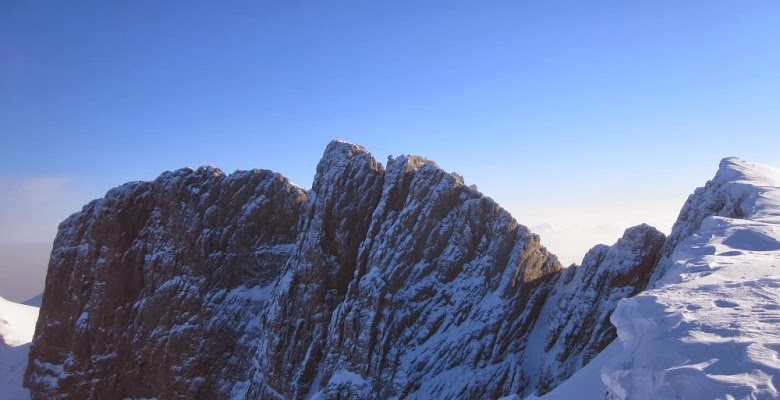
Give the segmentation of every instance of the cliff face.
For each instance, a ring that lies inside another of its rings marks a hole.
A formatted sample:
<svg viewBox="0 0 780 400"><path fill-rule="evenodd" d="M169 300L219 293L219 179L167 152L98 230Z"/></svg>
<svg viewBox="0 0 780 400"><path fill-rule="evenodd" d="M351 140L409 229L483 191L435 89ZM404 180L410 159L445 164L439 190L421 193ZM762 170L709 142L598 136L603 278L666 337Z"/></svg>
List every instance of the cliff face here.
<svg viewBox="0 0 780 400"><path fill-rule="evenodd" d="M434 163L419 157L402 156L390 161L385 172L363 149L340 143L331 145L321 163L307 208L309 221L297 251L280 280L269 309L263 336L266 346L259 351L264 354L279 354L281 358L266 357L261 370L267 384L259 393L263 397L300 398L316 387L328 398L449 397L496 396L522 388L527 378L516 359L550 287L542 283L551 280L560 268L558 261L539 244L539 239L488 198L463 184L460 178L442 171Z"/></svg>
<svg viewBox="0 0 780 400"><path fill-rule="evenodd" d="M30 356L26 382L35 398L201 398L227 394L244 381L247 368L255 360L254 355L244 350L251 342L244 333L257 334L260 313L281 266L291 253L298 230L297 221L306 193L279 175L268 171L248 171L226 176L214 168L168 172L153 182L131 183L110 191L105 198L93 202L61 224L50 262L42 308Z"/></svg>
<svg viewBox="0 0 780 400"><path fill-rule="evenodd" d="M371 215L381 193L384 170L364 148L341 142L333 142L328 147L318 167L310 197L305 207L305 217L302 222L303 229L296 249L276 286L265 320L265 327L261 333L263 348L258 352L267 356L260 358L261 368L258 375L265 380L266 385L257 385L252 391L252 397L275 395L284 398L299 398L304 396L315 379L326 343L333 312L346 295L348 285L355 275L358 249L365 237L371 221Z"/></svg>
<svg viewBox="0 0 780 400"><path fill-rule="evenodd" d="M422 157L404 156L390 159L385 169L361 146L335 141L327 147L309 194L269 171L237 172L227 177L216 169L182 170L164 174L153 182L125 184L62 223L54 246L41 311L25 381L35 398L307 398L487 398L549 390L582 365L616 337L608 319L618 300L644 289L659 256L664 236L646 225L631 229L614 247L600 246L591 251L581 267L564 270L536 236L493 201Z"/></svg>
<svg viewBox="0 0 780 400"><path fill-rule="evenodd" d="M598 245L585 254L582 266L574 266L567 270L554 299L550 301L548 319L538 325L538 335L544 339L544 348L546 355L534 369L539 369L538 393L543 394L561 383L573 373L591 360L617 337L615 328L610 321L610 316L620 300L637 294L646 287L659 260L665 240L664 234L646 224L626 229L624 236L613 246Z"/></svg>

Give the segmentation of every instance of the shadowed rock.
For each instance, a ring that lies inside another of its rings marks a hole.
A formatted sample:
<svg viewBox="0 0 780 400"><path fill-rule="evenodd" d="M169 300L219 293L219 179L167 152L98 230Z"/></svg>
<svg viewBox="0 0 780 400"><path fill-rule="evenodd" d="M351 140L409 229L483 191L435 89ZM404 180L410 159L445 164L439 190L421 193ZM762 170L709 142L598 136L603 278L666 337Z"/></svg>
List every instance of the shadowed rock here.
<svg viewBox="0 0 780 400"><path fill-rule="evenodd" d="M542 246L539 238L488 197L423 157L410 156L391 157L385 170L362 146L336 141L327 146L308 194L276 173L258 170L225 175L213 168L167 172L154 181L120 186L63 222L56 239L25 382L35 398L231 398L298 399L317 394L327 399L447 398L488 398L547 390L563 380L615 338L608 318L618 300L644 288L658 257L664 236L646 225L630 229L614 247L600 246L590 252L582 266L563 271L557 259Z"/></svg>
<svg viewBox="0 0 780 400"><path fill-rule="evenodd" d="M45 291L25 381L35 399L68 398L93 399L137 397L184 398L225 397L240 387L254 354L243 351L257 332L260 312L264 309L267 289L275 281L297 235L297 221L306 193L276 173L259 170L240 172L227 176L213 167L194 170L186 169L165 173L153 182L134 182L109 191L104 199L93 201L60 225L50 262Z"/></svg>

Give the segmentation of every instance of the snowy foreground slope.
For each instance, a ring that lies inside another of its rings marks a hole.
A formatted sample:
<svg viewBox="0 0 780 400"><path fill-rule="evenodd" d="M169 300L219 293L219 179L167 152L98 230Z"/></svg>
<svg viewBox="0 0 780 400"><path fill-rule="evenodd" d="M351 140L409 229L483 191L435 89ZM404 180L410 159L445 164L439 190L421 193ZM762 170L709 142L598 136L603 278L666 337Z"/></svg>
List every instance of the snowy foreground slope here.
<svg viewBox="0 0 780 400"><path fill-rule="evenodd" d="M689 198L667 242L664 256L657 269L659 279L652 289L620 302L610 320L617 328L619 340L612 344L595 360L542 399L565 399L576 393L591 393L594 399L603 398L605 391L609 399L697 399L736 398L777 399L780 386L780 170L731 158L723 160L715 178Z"/></svg>
<svg viewBox="0 0 780 400"><path fill-rule="evenodd" d="M28 352L38 314L38 308L30 306L19 304L0 298L0 398L7 400L20 400L29 398L29 392L22 387L22 380L27 361Z"/></svg>

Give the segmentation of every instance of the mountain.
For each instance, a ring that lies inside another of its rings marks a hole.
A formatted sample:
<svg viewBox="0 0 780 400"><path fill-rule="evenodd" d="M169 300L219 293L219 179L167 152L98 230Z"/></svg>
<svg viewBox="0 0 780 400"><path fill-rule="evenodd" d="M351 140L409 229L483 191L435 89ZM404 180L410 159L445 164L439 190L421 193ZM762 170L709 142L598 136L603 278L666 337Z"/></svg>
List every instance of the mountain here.
<svg viewBox="0 0 780 400"><path fill-rule="evenodd" d="M39 308L41 306L43 294L41 293L28 299L23 302L22 304L32 306Z"/></svg>
<svg viewBox="0 0 780 400"><path fill-rule="evenodd" d="M665 237L662 233L647 225L640 225L626 230L625 235L612 246L599 245L590 250L584 257L582 265L569 268L563 278L557 295L549 303L544 313L547 317L539 324L537 335L540 339L533 347L543 347L545 354L539 357L539 361L525 368L531 370L540 370L537 392L544 393L555 387L568 378L572 373L588 363L616 338L616 329L610 322L610 316L620 300L637 294L650 283L651 275L659 260Z"/></svg>
<svg viewBox="0 0 780 400"><path fill-rule="evenodd" d="M639 334L627 326L626 298L643 299L643 290L665 284L673 276L684 276L675 261L707 217L736 208L724 200L710 200L709 189L699 190L690 198L669 238L646 224L630 228L614 246L594 246L580 265L563 269L555 256L544 249L539 238L488 197L423 157L399 156L382 165L362 146L336 141L327 146L310 191L303 190L276 173L262 170L240 171L227 176L216 168L185 169L163 174L153 182L133 182L112 190L63 222L55 240L25 381L34 398L263 398L274 399L495 398L506 395L543 394L555 388L606 349L626 359L616 346ZM598 390L619 398L626 383L617 365L607 363L615 378ZM722 179L730 182L742 179L727 166ZM741 204L761 196L750 191ZM768 197L765 204L780 204L780 199ZM749 176L742 185L755 187Z"/></svg>
<svg viewBox="0 0 780 400"><path fill-rule="evenodd" d="M25 366L27 362L29 348L33 335L33 331L38 314L38 308L30 306L19 304L0 298L0 392L5 400L19 400L28 399L30 395L26 389L22 388L22 380Z"/></svg>
<svg viewBox="0 0 780 400"><path fill-rule="evenodd" d="M42 305L28 367L27 384L34 398L145 398L204 397L216 393L229 396L226 386L243 380L256 358L251 340L260 332L260 316L278 274L293 250L298 230L298 217L307 193L278 174L262 170L244 171L227 176L214 167L167 172L153 182L133 182L111 190L104 198L90 203L61 224L54 243Z"/></svg>

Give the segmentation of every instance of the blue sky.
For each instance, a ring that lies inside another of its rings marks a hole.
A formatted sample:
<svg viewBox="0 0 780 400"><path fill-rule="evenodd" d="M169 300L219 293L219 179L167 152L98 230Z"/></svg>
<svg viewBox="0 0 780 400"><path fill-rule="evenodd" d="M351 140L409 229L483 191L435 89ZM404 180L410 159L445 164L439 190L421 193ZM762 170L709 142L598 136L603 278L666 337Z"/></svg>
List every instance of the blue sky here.
<svg viewBox="0 0 780 400"><path fill-rule="evenodd" d="M51 242L57 223L83 203L128 180L152 179L164 170L209 164L231 171L255 167L273 169L308 188L321 152L330 139L339 138L363 144L382 162L388 154L414 153L429 157L448 170L459 172L510 210L522 224L551 224L590 244L616 236L627 224L648 221L670 226L686 195L714 174L719 158L731 155L780 166L780 1L727 1L375 2L230 1L46 2L0 3L0 186L0 243Z"/></svg>

